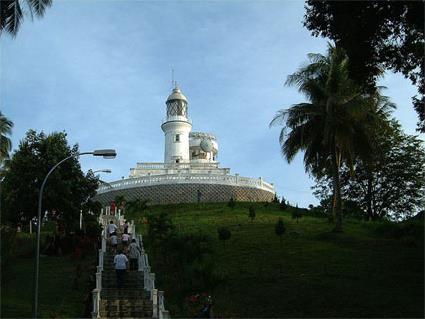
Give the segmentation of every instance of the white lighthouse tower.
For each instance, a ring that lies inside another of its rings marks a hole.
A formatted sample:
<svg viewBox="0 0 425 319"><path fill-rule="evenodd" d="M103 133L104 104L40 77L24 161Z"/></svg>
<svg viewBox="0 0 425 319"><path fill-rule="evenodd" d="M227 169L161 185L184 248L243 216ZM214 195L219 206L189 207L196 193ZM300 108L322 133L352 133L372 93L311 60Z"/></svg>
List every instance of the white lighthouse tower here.
<svg viewBox="0 0 425 319"><path fill-rule="evenodd" d="M167 107L167 113L166 118L161 127L165 135L165 148L164 163L190 163L189 144L189 134L192 128L192 124L188 116L188 102L186 98L182 93L178 86L176 85L171 94L167 99L166 103Z"/></svg>

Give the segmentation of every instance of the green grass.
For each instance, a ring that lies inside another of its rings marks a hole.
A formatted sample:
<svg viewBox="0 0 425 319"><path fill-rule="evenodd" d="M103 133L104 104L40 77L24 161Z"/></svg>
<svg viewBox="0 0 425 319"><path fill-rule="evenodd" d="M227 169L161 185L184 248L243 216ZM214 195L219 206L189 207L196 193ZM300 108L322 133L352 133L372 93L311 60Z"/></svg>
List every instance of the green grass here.
<svg viewBox="0 0 425 319"><path fill-rule="evenodd" d="M78 282L78 289L74 287L74 280L76 276L76 261L69 257L53 257L41 256L40 261L39 294L39 315L43 318L79 318L83 316L85 307L85 299L89 290L89 277L94 271L93 267L94 257L89 256L82 260L77 261L82 265L82 272ZM32 316L33 287L33 278L34 262L33 253L35 249L34 244L34 234L32 235L21 233L17 239L17 254L15 258L6 268L2 270L1 293L1 318L26 318Z"/></svg>
<svg viewBox="0 0 425 319"><path fill-rule="evenodd" d="M217 269L226 279L211 292L214 302L214 316L219 317L417 317L424 317L424 266L423 221L416 222L406 236L393 236L395 226L382 222L369 223L356 220L344 220L344 234L331 233L332 227L325 218L302 217L298 225L288 212L281 212L276 205L268 205L256 204L256 219L251 224L248 214L249 203L239 203L233 211L224 204L204 204L199 209L197 205L159 206L148 208L152 212L166 211L171 213L176 230L181 233L202 233L210 235L214 240L214 257L217 262ZM156 273L158 287L165 290L166 305L175 315L182 316L171 293L173 283L161 281L161 273ZM221 225L231 229L232 235L225 248L218 239L217 230ZM274 231L274 226L280 216L284 220L286 231L281 244ZM139 223L138 228L146 231L146 226L141 226L141 215L125 216ZM155 273L155 260L151 270Z"/></svg>

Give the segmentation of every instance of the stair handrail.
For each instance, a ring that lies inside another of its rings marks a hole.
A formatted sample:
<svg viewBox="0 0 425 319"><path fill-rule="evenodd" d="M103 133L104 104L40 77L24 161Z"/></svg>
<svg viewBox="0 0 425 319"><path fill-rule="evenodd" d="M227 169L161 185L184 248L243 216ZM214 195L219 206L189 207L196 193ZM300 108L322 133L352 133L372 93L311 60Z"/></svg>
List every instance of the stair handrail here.
<svg viewBox="0 0 425 319"><path fill-rule="evenodd" d="M137 234L135 228L134 221L132 220L129 227L131 227L133 236L136 240L136 242L141 251L138 260L138 271L143 271L144 275L144 286L146 291L150 292L150 298L153 304L153 313L152 318L165 319L170 318L169 311L165 309L165 300L163 291L158 291L155 287L155 273L151 273L151 268L149 264L148 254L145 253L143 245L143 238L141 234Z"/></svg>

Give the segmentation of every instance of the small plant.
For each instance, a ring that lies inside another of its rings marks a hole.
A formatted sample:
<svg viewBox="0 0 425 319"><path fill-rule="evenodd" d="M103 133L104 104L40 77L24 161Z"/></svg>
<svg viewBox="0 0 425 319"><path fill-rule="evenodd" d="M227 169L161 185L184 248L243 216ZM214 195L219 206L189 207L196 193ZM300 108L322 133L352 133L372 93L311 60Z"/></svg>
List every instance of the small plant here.
<svg viewBox="0 0 425 319"><path fill-rule="evenodd" d="M249 209L249 213L248 215L251 220L251 224L253 222L256 216L256 212L254 207L252 206L250 206Z"/></svg>
<svg viewBox="0 0 425 319"><path fill-rule="evenodd" d="M234 200L233 196L232 196L229 201L228 203L228 207L229 207L233 210L236 204L235 200Z"/></svg>
<svg viewBox="0 0 425 319"><path fill-rule="evenodd" d="M221 240L223 241L223 245L225 248L225 243L229 238L230 240L231 234L230 230L225 227L221 227L216 231L218 232L219 240Z"/></svg>
<svg viewBox="0 0 425 319"><path fill-rule="evenodd" d="M279 218L279 219L275 226L275 231L276 235L278 235L280 239L280 243L282 244L282 237L286 230L286 229L283 222L282 218Z"/></svg>
<svg viewBox="0 0 425 319"><path fill-rule="evenodd" d="M283 196L282 197L282 198L279 206L280 210L285 210L289 207L288 206Z"/></svg>
<svg viewBox="0 0 425 319"><path fill-rule="evenodd" d="M298 224L299 218L303 217L302 216L301 211L298 207L298 205L293 209L292 214L292 219L296 219L296 223Z"/></svg>

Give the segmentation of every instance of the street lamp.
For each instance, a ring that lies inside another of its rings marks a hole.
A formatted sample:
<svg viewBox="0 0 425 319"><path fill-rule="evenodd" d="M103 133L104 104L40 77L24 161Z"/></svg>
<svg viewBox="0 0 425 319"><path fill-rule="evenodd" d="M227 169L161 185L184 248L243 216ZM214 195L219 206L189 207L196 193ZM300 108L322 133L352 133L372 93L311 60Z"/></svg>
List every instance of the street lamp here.
<svg viewBox="0 0 425 319"><path fill-rule="evenodd" d="M92 172L93 174L96 173L102 172L103 173L109 173L113 172L109 169L99 169L101 170L97 170Z"/></svg>
<svg viewBox="0 0 425 319"><path fill-rule="evenodd" d="M89 171L90 173L90 170L93 175L96 173L110 173L113 172L109 169L101 169L93 171L90 168ZM82 210L80 210L80 221L79 225L81 231L82 228L82 223L83 219ZM99 179L98 181L101 183L103 183L111 187L110 184L107 183ZM98 175L98 179L99 177L101 175Z"/></svg>
<svg viewBox="0 0 425 319"><path fill-rule="evenodd" d="M41 186L39 193L38 211L37 230L36 260L35 264L34 277L34 290L33 317L37 319L38 311L38 292L39 270L39 262L40 244L41 222L42 196L44 188L48 178L55 169L64 162L72 158L81 156L82 155L86 155L101 156L107 159L112 159L116 157L116 151L112 149L105 149L101 150L95 150L92 152L86 152L76 153L69 156L62 160L52 167L45 177Z"/></svg>

